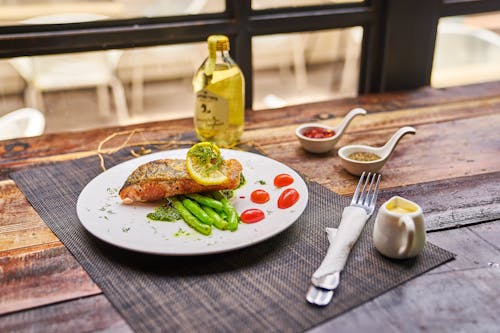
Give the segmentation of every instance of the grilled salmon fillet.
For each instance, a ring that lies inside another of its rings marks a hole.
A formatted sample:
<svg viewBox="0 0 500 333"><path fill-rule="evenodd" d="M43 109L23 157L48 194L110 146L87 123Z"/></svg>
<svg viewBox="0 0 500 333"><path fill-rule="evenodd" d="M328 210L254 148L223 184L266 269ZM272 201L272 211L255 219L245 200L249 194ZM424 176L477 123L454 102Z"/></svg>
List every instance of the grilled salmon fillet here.
<svg viewBox="0 0 500 333"><path fill-rule="evenodd" d="M137 202L156 201L170 196L202 192L230 189L234 189L239 186L242 167L238 160L233 159L225 160L222 166L222 171L228 177L227 181L222 184L205 186L194 181L187 172L186 167L186 161L182 159L161 159L149 162L140 166L131 173L120 190L119 194L123 202L127 204Z"/></svg>

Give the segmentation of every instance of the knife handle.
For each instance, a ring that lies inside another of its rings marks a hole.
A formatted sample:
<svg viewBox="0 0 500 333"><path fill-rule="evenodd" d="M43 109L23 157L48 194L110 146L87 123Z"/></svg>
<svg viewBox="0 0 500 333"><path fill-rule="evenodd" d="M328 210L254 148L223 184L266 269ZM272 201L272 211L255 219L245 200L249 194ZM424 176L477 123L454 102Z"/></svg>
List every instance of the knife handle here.
<svg viewBox="0 0 500 333"><path fill-rule="evenodd" d="M359 207L349 206L344 208L342 215L341 221L335 236L328 249L327 253L320 266L312 276L316 278L335 272L340 272L344 267L350 252L357 240L368 218L366 211Z"/></svg>

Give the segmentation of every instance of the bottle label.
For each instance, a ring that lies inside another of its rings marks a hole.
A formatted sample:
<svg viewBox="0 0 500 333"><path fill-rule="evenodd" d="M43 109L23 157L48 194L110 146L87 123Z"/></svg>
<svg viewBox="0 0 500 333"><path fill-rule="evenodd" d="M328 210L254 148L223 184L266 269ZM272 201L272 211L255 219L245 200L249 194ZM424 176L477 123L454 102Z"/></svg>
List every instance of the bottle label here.
<svg viewBox="0 0 500 333"><path fill-rule="evenodd" d="M217 131L226 128L228 123L229 109L229 105L228 100L224 98L206 90L203 90L197 93L196 104L195 109L196 125L199 130Z"/></svg>

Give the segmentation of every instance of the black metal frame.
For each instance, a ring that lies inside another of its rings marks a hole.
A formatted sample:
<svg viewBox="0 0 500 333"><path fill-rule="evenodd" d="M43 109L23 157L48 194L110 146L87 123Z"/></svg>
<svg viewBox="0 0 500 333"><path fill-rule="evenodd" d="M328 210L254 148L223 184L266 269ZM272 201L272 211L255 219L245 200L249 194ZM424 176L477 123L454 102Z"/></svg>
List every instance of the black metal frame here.
<svg viewBox="0 0 500 333"><path fill-rule="evenodd" d="M211 34L225 34L230 37L232 48L231 53L244 72L246 79L246 106L251 107L253 95L252 52L251 37L260 35L362 26L364 30L362 46L359 87L359 93L378 92L416 88L429 85L437 26L440 17L480 13L500 10L500 0L370 0L359 3L354 3L252 10L250 0L226 0L226 10L221 13L170 17L128 19L65 24L0 26L0 58L20 56L124 48L203 41Z"/></svg>

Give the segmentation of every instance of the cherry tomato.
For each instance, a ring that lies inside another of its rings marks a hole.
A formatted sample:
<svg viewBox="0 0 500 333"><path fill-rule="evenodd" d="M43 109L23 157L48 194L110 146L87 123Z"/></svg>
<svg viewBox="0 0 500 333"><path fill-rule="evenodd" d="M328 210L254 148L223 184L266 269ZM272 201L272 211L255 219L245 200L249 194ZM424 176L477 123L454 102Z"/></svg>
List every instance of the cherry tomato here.
<svg viewBox="0 0 500 333"><path fill-rule="evenodd" d="M270 196L265 190L257 189L251 193L251 201L258 204L262 204L270 200Z"/></svg>
<svg viewBox="0 0 500 333"><path fill-rule="evenodd" d="M282 187L287 186L293 183L294 181L294 179L288 174L278 174L274 179L274 185L277 187Z"/></svg>
<svg viewBox="0 0 500 333"><path fill-rule="evenodd" d="M331 137L335 135L335 132L321 127L312 127L305 129L302 133L305 137L311 138L318 139Z"/></svg>
<svg viewBox="0 0 500 333"><path fill-rule="evenodd" d="M247 224L259 222L265 218L264 212L259 209L249 209L244 211L240 214L240 218L242 222Z"/></svg>
<svg viewBox="0 0 500 333"><path fill-rule="evenodd" d="M289 189L284 190L281 194L278 200L278 207L281 209L285 209L290 207L294 205L298 200L300 196L298 192L294 189L293 188L289 188Z"/></svg>

